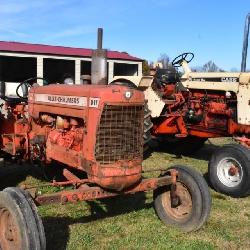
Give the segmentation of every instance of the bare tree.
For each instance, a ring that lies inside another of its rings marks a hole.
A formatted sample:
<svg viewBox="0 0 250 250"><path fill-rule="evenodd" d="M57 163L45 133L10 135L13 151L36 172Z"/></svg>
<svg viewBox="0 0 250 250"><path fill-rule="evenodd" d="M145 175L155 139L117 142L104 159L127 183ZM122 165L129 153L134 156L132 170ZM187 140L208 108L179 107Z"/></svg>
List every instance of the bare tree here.
<svg viewBox="0 0 250 250"><path fill-rule="evenodd" d="M196 67L191 67L191 70L194 72L202 72L203 71L203 67L199 66L194 66Z"/></svg>
<svg viewBox="0 0 250 250"><path fill-rule="evenodd" d="M214 62L210 60L210 61L203 65L202 70L202 71L209 72L222 72L223 70L218 67Z"/></svg>
<svg viewBox="0 0 250 250"><path fill-rule="evenodd" d="M240 72L238 71L240 70L235 67L234 67L230 69L230 72Z"/></svg>
<svg viewBox="0 0 250 250"><path fill-rule="evenodd" d="M152 68L154 67L154 62L152 61L149 62L149 67Z"/></svg>
<svg viewBox="0 0 250 250"><path fill-rule="evenodd" d="M164 53L160 54L160 57L158 58L158 62L162 63L163 68L168 68L172 66L170 62L170 58L169 57L166 53Z"/></svg>

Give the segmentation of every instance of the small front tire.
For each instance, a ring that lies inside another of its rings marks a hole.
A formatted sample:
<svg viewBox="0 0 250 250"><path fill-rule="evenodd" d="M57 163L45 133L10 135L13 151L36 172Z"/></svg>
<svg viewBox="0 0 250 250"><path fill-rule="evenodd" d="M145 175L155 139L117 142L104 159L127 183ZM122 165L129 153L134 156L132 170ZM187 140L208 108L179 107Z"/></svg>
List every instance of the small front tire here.
<svg viewBox="0 0 250 250"><path fill-rule="evenodd" d="M196 171L194 169L183 166L178 165L171 168L178 171L178 175L176 187L176 192L179 198L179 204L176 206L172 206L170 196L170 187L168 186L160 187L154 191L154 204L156 212L158 216L165 224L177 226L177 227L186 232L194 231L199 229L208 219L210 213L211 207L211 196L207 185L203 177Z"/></svg>

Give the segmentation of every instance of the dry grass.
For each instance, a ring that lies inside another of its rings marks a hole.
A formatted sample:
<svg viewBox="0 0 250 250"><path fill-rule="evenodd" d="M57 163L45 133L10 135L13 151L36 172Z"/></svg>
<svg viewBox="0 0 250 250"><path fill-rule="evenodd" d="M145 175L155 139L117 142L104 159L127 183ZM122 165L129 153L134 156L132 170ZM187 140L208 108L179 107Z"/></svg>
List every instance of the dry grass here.
<svg viewBox="0 0 250 250"><path fill-rule="evenodd" d="M152 202L152 193L132 195L107 199L101 201L83 202L75 204L43 206L39 208L45 227L48 249L160 249L250 249L250 197L242 199L234 199L217 193L211 190L212 194L213 202L212 210L210 218L206 225L199 231L186 234L181 232L174 228L168 227L162 224L155 214ZM178 157L172 154L165 152L153 152L150 157L144 161L144 168L148 169L156 167L166 167L176 164L182 164L193 166L206 176L208 159L217 146L208 144L204 148L191 157L186 156ZM20 183L39 183L43 182L31 176L11 174L16 177L7 180L7 182L16 185ZM213 144L221 144L227 142L223 140L212 140Z"/></svg>

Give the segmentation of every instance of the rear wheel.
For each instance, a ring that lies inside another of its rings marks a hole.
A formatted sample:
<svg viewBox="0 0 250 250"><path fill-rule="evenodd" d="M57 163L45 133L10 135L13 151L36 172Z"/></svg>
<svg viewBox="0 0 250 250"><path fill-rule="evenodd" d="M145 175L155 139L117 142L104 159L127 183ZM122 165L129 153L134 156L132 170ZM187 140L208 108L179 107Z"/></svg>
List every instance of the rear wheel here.
<svg viewBox="0 0 250 250"><path fill-rule="evenodd" d="M163 187L159 188L154 191L154 203L156 212L159 217L165 224L170 225L174 225L178 227L182 230L187 232L197 230L206 222L209 216L211 207L211 196L207 185L204 179L198 172L193 169L187 167L181 166L175 166L170 169L175 169L178 171L178 175L176 187L176 192L179 201L177 206L174 206L171 201L170 194L170 187L168 186Z"/></svg>
<svg viewBox="0 0 250 250"><path fill-rule="evenodd" d="M241 145L237 144L230 144L222 147L213 154L210 161L208 170L210 181L215 190L222 193L229 195L233 197L242 197L247 196L250 192L250 150Z"/></svg>
<svg viewBox="0 0 250 250"><path fill-rule="evenodd" d="M152 122L151 121L151 112L148 107L147 103L145 103L144 110L144 132L143 136L144 142L144 152L146 152L149 148L149 144L151 140L151 129L153 126Z"/></svg>
<svg viewBox="0 0 250 250"><path fill-rule="evenodd" d="M46 244L44 240L45 239L43 227L41 223L41 220L37 220L38 216L35 210L33 210L31 206L31 201L26 200L26 194L21 190L17 188L8 188L1 192L0 193L0 245L2 250L13 250L11 249L20 250L26 249L29 250L42 250L46 249Z"/></svg>
<svg viewBox="0 0 250 250"><path fill-rule="evenodd" d="M203 147L205 142L206 142L207 138L196 137L194 136L188 135L188 136L184 138L179 138L171 135L169 136L163 136L159 138L160 142L161 145L159 146L170 151L171 152L178 154L190 154L194 153L198 150Z"/></svg>

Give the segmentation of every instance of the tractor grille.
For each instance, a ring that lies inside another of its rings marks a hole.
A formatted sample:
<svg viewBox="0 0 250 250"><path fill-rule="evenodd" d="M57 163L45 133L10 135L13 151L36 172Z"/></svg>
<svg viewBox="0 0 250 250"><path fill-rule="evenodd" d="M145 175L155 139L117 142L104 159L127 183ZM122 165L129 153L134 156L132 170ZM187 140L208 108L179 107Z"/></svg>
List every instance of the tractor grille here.
<svg viewBox="0 0 250 250"><path fill-rule="evenodd" d="M142 157L143 143L143 128L144 110L144 106L125 106L105 105L101 117L99 127L97 131L97 135L95 153L95 157L97 161L101 164L109 164L119 160L128 160L140 157Z"/></svg>

